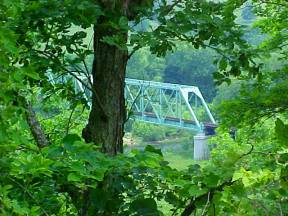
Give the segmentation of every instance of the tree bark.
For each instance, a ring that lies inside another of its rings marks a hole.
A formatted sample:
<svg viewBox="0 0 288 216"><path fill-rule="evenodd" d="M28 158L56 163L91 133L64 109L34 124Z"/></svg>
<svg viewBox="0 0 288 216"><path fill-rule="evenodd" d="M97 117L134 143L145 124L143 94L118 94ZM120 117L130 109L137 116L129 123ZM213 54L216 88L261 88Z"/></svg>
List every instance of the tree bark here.
<svg viewBox="0 0 288 216"><path fill-rule="evenodd" d="M39 148L42 148L49 145L49 142L41 126L40 122L39 122L35 113L30 102L26 100L25 104L26 112L26 116L27 122L29 126L31 133L36 143Z"/></svg>
<svg viewBox="0 0 288 216"><path fill-rule="evenodd" d="M86 142L92 142L102 146L102 151L111 155L115 155L119 152L123 152L123 145L124 125L126 117L124 91L126 66L129 57L127 47L126 48L128 34L128 22L126 30L112 26L111 23L118 24L121 18L125 17L129 20L133 20L141 10L138 8L152 8L153 4L153 0L100 0L100 3L105 14L99 18L94 26L94 57L92 73L93 77L92 96L92 108L89 117L88 123L81 133ZM107 37L116 36L125 48L107 44L102 40Z"/></svg>
<svg viewBox="0 0 288 216"><path fill-rule="evenodd" d="M92 73L93 77L92 96L92 108L89 117L88 123L81 133L86 142L92 142L102 146L102 151L110 155L115 155L119 152L123 152L123 146L124 124L126 114L124 94L125 76L126 66L128 59L128 51L117 46L108 44L103 41L104 37L117 35L122 41L127 42L127 36L128 32L117 32L120 31L107 26L108 18L103 16L97 22L94 27L94 57Z"/></svg>

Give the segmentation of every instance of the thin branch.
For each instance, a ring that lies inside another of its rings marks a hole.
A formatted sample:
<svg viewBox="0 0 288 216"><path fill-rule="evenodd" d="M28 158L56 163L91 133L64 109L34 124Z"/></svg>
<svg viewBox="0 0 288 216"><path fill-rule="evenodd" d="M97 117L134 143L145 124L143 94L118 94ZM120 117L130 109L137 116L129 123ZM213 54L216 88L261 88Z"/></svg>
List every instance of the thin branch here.
<svg viewBox="0 0 288 216"><path fill-rule="evenodd" d="M216 47L214 47L208 44L204 44L203 47L203 48L207 47L213 50L214 50L223 57L227 59L227 60L231 60L231 58L224 54L222 50Z"/></svg>
<svg viewBox="0 0 288 216"><path fill-rule="evenodd" d="M76 79L84 86L88 89L88 90L93 91L91 87L90 87L81 79L76 75L75 76L74 71L69 71L68 69L64 69L66 70L68 74L72 76Z"/></svg>
<svg viewBox="0 0 288 216"><path fill-rule="evenodd" d="M92 87L91 89L90 87L86 85L86 83L82 81L79 77L78 77L72 72L76 72L80 73L80 71L76 69L75 71L71 71L66 68L67 67L62 66L60 61L59 60L54 54L50 54L50 55L47 53L43 51L39 50L34 50L37 52L47 57L48 58L53 58L53 59L58 61L60 68L66 72L68 74L72 76L80 82L81 82L82 85L86 87L91 91L92 91ZM63 75L62 73L61 76ZM75 70L75 67L74 68Z"/></svg>
<svg viewBox="0 0 288 216"><path fill-rule="evenodd" d="M88 49L89 51L93 40L93 36L94 37L92 33L91 38L88 45Z"/></svg>
<svg viewBox="0 0 288 216"><path fill-rule="evenodd" d="M173 4L169 5L171 6L167 8L162 16L165 16L169 14L177 5L183 1L184 0L176 0ZM140 45L136 45L138 46L134 47L130 54L128 56L128 61L132 56L133 54L141 48L143 47ZM155 29L153 30L152 28L151 31L157 31L157 28L158 30L161 26L161 25L159 26Z"/></svg>
<svg viewBox="0 0 288 216"><path fill-rule="evenodd" d="M267 152L253 151L253 154L258 154L268 156L272 156L277 155L277 153Z"/></svg>
<svg viewBox="0 0 288 216"><path fill-rule="evenodd" d="M207 208L209 206L210 200L210 194L212 193L209 192L207 197L207 201L203 210L201 216L204 216Z"/></svg>
<svg viewBox="0 0 288 216"><path fill-rule="evenodd" d="M54 22L49 29L49 36L46 43L44 50L45 52L47 50L51 36L51 32L54 26Z"/></svg>
<svg viewBox="0 0 288 216"><path fill-rule="evenodd" d="M10 180L16 184L21 188L22 188L22 190L28 194L31 199L33 199L40 208L44 215L49 216L49 215L44 208L42 208L40 204L36 198L22 185L18 182L13 179L14 178L8 177Z"/></svg>
<svg viewBox="0 0 288 216"><path fill-rule="evenodd" d="M230 186L233 185L234 181L233 183L232 179L228 179L230 180L224 182L220 185L214 188L212 188L206 193L200 196L196 197L192 197L189 204L185 207L183 212L182 212L181 216L190 216L196 209L197 208L196 203L201 200L208 196L209 193L211 195L209 196L210 200L212 200L215 192L219 191L223 191L223 190L226 186Z"/></svg>
<svg viewBox="0 0 288 216"><path fill-rule="evenodd" d="M88 89L93 92L96 99L96 101L100 108L102 112L105 117L109 117L108 116L102 104L99 96L96 91L95 92L92 85L91 88L84 82L73 73L66 68L67 67L61 66L61 62L59 60L54 54L50 54L50 55L45 52L44 52L40 50L34 50L39 53L40 53L45 56L49 58L53 58L53 59L58 61L61 68L72 76L79 81L83 85ZM79 72L78 70L77 72Z"/></svg>
<svg viewBox="0 0 288 216"><path fill-rule="evenodd" d="M72 118L74 112L75 112L77 105L76 105L74 106L73 107L73 108L70 113L67 124L66 129L66 133L64 134L68 135L70 127L70 125Z"/></svg>
<svg viewBox="0 0 288 216"><path fill-rule="evenodd" d="M246 153L242 154L239 158L240 159L246 156L251 154L252 153L254 149L254 145L250 143L251 147L251 149Z"/></svg>
<svg viewBox="0 0 288 216"><path fill-rule="evenodd" d="M167 16L174 8L175 7L180 3L183 1L181 0L177 0L171 5L170 6L165 12Z"/></svg>
<svg viewBox="0 0 288 216"><path fill-rule="evenodd" d="M129 60L135 52L139 50L141 47L140 45L136 45L138 46L134 47L130 54L128 55L127 59Z"/></svg>
<svg viewBox="0 0 288 216"><path fill-rule="evenodd" d="M87 68L87 64L84 58L83 61L82 61L84 65L86 71L85 75L87 79L90 86L92 87L93 85L89 71L88 66Z"/></svg>
<svg viewBox="0 0 288 216"><path fill-rule="evenodd" d="M86 74L89 74L89 70L86 63L85 59L82 60L82 61L86 71Z"/></svg>

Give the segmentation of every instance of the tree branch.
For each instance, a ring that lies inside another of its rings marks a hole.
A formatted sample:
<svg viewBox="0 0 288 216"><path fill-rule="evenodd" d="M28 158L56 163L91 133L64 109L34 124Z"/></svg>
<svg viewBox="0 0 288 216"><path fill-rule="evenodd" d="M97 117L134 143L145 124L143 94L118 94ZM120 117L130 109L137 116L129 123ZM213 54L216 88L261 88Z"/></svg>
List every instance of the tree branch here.
<svg viewBox="0 0 288 216"><path fill-rule="evenodd" d="M71 111L69 116L68 121L66 128L66 135L68 135L70 129L70 125L72 120L73 113L75 112L77 105L74 105Z"/></svg>
<svg viewBox="0 0 288 216"><path fill-rule="evenodd" d="M44 208L43 208L35 197L21 184L13 179L14 178L8 177L11 181L18 185L23 191L27 193L30 198L35 201L35 202L39 207L45 216L49 216L49 215Z"/></svg>
<svg viewBox="0 0 288 216"><path fill-rule="evenodd" d="M31 133L36 143L39 148L42 148L49 145L49 142L41 126L40 122L39 122L35 113L30 102L26 100L25 102L26 114L27 123L28 123Z"/></svg>
<svg viewBox="0 0 288 216"><path fill-rule="evenodd" d="M174 0L176 1L167 8L166 9L161 16L165 16L169 14L175 7L183 1L184 0ZM128 61L133 55L133 54L141 48L142 48L142 46L138 44L138 45L134 47L130 54L128 56ZM159 26L153 31L157 31L155 30L159 29L160 26Z"/></svg>
<svg viewBox="0 0 288 216"><path fill-rule="evenodd" d="M130 54L129 54L127 58L128 60L132 57L134 53L140 49L142 47L140 45L136 45L138 46L134 47Z"/></svg>
<svg viewBox="0 0 288 216"><path fill-rule="evenodd" d="M181 215L182 216L188 216L192 214L196 209L197 208L196 203L201 200L209 196L208 200L212 200L215 192L219 191L223 191L224 187L233 185L232 179L229 180L214 188L212 188L206 193L198 197L192 197L189 204L187 205Z"/></svg>
<svg viewBox="0 0 288 216"><path fill-rule="evenodd" d="M209 192L207 197L207 201L203 210L201 216L204 216L207 208L208 208L210 201L210 192Z"/></svg>

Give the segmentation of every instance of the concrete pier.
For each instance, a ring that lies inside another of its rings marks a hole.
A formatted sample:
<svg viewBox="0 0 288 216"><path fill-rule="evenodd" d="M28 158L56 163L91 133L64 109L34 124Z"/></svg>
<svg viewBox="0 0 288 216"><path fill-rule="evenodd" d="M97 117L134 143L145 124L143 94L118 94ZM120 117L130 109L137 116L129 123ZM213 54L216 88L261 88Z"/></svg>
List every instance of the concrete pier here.
<svg viewBox="0 0 288 216"><path fill-rule="evenodd" d="M210 156L210 152L208 146L208 141L210 137L210 136L205 135L205 133L199 133L195 136L194 137L194 160L208 160Z"/></svg>

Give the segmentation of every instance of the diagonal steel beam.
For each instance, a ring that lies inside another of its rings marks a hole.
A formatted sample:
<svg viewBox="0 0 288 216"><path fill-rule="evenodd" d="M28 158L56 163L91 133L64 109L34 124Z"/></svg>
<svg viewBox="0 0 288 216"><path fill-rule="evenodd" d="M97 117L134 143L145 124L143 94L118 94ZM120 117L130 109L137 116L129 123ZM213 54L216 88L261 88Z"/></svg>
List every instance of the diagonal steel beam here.
<svg viewBox="0 0 288 216"><path fill-rule="evenodd" d="M180 89L180 91L184 100L185 104L186 102L187 107L191 114L197 126L197 127L201 128L201 126L191 106L189 103L188 98L188 91L185 91L185 89Z"/></svg>

